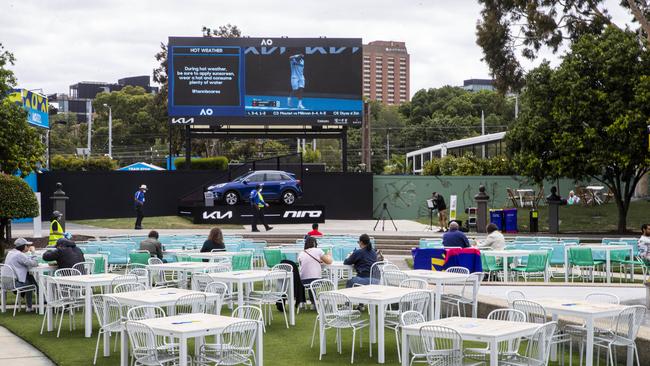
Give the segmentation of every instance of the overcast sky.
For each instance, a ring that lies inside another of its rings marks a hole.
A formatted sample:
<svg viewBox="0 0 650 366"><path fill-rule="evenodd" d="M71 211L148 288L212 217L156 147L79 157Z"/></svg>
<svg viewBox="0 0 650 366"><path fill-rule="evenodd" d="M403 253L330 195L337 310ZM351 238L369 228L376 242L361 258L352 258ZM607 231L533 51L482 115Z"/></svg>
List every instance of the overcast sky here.
<svg viewBox="0 0 650 366"><path fill-rule="evenodd" d="M82 81L100 81L115 82L121 77L150 74L157 64L153 56L159 49L160 42L166 42L168 36L200 36L202 26L215 27L228 23L238 25L244 35L254 37L275 36L304 37L361 37L365 43L375 40L405 41L411 57L411 94L422 88L461 84L464 79L489 77L488 67L481 61L482 52L475 42L475 28L480 10L477 0L272 0L176 0L2 0L0 7L0 42L17 57L14 68L20 87L31 89L42 88L46 94L68 92L69 85ZM615 19L626 19L626 13L614 13Z"/></svg>

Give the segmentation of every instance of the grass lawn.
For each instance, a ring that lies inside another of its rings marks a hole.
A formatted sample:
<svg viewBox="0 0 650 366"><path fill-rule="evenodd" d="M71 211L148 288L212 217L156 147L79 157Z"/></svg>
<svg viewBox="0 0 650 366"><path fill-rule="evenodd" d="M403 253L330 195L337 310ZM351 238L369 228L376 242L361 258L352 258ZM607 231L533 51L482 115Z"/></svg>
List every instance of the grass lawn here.
<svg viewBox="0 0 650 366"><path fill-rule="evenodd" d="M336 353L335 331L329 330L327 336L327 353L320 362L318 356L318 334L313 348L310 348L311 336L316 313L310 310L303 310L296 317L296 327L285 328L282 313L274 311L274 319L264 335L264 365L274 366L297 365L342 365L349 364L351 351L351 331L343 330L343 354ZM56 331L39 335L42 316L20 312L14 319L8 309L7 313L0 314L0 324L39 349L59 366L70 366L91 365L94 352L97 333L97 323L93 329L93 338L83 338L83 314L77 314L76 330L69 332L67 315L64 320L60 338L56 339ZM355 365L377 365L376 344L371 359L368 354L368 329L363 332L363 349L358 348L358 342L355 351ZM391 329L385 332L386 365L398 365L394 333ZM119 349L109 357L104 359L100 341L100 348L97 362L98 366L119 365ZM227 315L230 311L225 306L221 314ZM194 344L190 343L188 349L193 355ZM465 346L479 346L475 343L465 342ZM574 362L578 361L577 352L574 352ZM8 297L13 304L13 295L9 294ZM111 339L111 349L113 345L113 339ZM568 362L568 352L566 356Z"/></svg>
<svg viewBox="0 0 650 366"><path fill-rule="evenodd" d="M208 229L213 227L216 225L202 224L193 224L188 218L177 216L160 216L156 217L145 217L143 220L143 226L147 229L201 229L203 228ZM133 229L134 223L134 218L117 218L113 219L102 219L80 220L70 221L77 224L94 226L103 228L116 229ZM240 225L219 225L220 228L225 229L241 229L244 227Z"/></svg>
<svg viewBox="0 0 650 366"><path fill-rule="evenodd" d="M559 214L560 218L560 231L565 234L574 233L581 233L592 234L596 233L607 234L616 234L618 219L618 213L616 203L609 203L597 206L561 206ZM650 222L650 217L648 214L650 207L650 203L646 201L637 201L631 203L628 213L627 220L627 226L629 233L639 234L641 224ZM518 208L518 230L521 232L528 232L529 228L529 216L530 208ZM548 232L548 206L539 207L539 232ZM420 218L416 221L429 225L429 217ZM458 219L464 221L468 218L464 213L458 216Z"/></svg>

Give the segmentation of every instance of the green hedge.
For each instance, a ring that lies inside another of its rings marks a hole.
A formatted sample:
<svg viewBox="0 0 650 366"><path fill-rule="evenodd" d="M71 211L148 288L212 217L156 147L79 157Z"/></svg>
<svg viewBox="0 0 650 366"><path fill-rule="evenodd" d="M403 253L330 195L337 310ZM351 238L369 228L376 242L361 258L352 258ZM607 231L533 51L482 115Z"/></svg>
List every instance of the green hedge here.
<svg viewBox="0 0 650 366"><path fill-rule="evenodd" d="M74 156L54 155L51 159L50 166L52 170L77 171L108 171L116 169L117 165L115 161L106 156L98 157L92 157L88 159L85 159Z"/></svg>
<svg viewBox="0 0 650 366"><path fill-rule="evenodd" d="M0 173L0 218L17 218L34 217L38 215L38 204L35 195L27 183L18 177Z"/></svg>
<svg viewBox="0 0 650 366"><path fill-rule="evenodd" d="M203 158L191 158L191 169L204 170L219 170L223 171L228 169L228 159L222 155L217 157ZM186 169L186 158L177 158L174 160L174 164L177 169Z"/></svg>
<svg viewBox="0 0 650 366"><path fill-rule="evenodd" d="M477 158L470 156L457 157L448 155L442 158L432 160L426 163L423 168L423 175L448 176L470 176L495 175L504 176L516 174L511 162L505 156L498 156L486 159Z"/></svg>

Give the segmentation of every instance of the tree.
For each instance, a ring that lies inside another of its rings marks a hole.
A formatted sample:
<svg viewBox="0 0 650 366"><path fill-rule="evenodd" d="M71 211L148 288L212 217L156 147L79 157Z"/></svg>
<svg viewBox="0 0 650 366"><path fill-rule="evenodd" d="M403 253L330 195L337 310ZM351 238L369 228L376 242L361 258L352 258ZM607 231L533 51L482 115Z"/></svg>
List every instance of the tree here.
<svg viewBox="0 0 650 366"><path fill-rule="evenodd" d="M616 26L612 21L608 11L604 6L605 0L478 0L483 7L477 29L477 43L483 50L484 58L496 80L496 86L502 93L509 90L519 91L523 85L524 72L517 56L517 49L521 47L521 55L527 59L535 59L542 48L550 49L553 53L557 52L564 41L574 42L585 34L600 34L606 26ZM646 0L620 0L619 6L628 10L639 27L639 37L650 43L650 3Z"/></svg>
<svg viewBox="0 0 650 366"><path fill-rule="evenodd" d="M19 170L24 177L39 166L44 154L45 148L37 129L28 125L27 118L27 112L20 106L6 99L0 99L0 171L9 174L13 174ZM15 60L14 56L3 48L0 43L0 98L10 91L16 84L15 76L8 66L13 65Z"/></svg>
<svg viewBox="0 0 650 366"><path fill-rule="evenodd" d="M231 38L241 38L241 30L235 25L231 25L229 22L228 24L219 26L215 29L208 28L205 26L202 27L203 36L206 37Z"/></svg>
<svg viewBox="0 0 650 366"><path fill-rule="evenodd" d="M39 212L38 208L38 204L35 196L28 184L18 177L0 173L0 259L4 258L4 246L10 239L7 228L9 227L11 218L18 218L33 217L37 216Z"/></svg>
<svg viewBox="0 0 650 366"><path fill-rule="evenodd" d="M634 33L608 26L602 35L585 35L575 43L558 68L554 70L546 63L530 72L526 79L526 88L522 96L522 112L514 127L507 135L507 143L510 156L519 171L539 182L546 178L568 177L577 180L595 180L600 182L612 192L618 209L618 231L626 231L626 219L630 201L638 182L650 169L650 154L648 150L647 126L650 122L650 51L641 44Z"/></svg>

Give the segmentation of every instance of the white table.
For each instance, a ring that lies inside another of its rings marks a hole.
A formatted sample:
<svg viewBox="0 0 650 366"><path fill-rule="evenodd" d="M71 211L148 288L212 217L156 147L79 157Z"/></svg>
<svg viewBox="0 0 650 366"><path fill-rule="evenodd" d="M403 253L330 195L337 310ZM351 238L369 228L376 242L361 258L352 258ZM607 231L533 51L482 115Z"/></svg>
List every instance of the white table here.
<svg viewBox="0 0 650 366"><path fill-rule="evenodd" d="M353 273L353 266L344 264L342 261L335 261L328 265L324 265L324 267L329 269L330 276L330 280L334 283L335 286L338 290L339 284L339 279L347 278L351 278Z"/></svg>
<svg viewBox="0 0 650 366"><path fill-rule="evenodd" d="M595 205L599 205L603 203L602 199L599 196L599 192L603 191L606 188L603 186L586 186L585 189L586 189L590 192L591 196L591 202Z"/></svg>
<svg viewBox="0 0 650 366"><path fill-rule="evenodd" d="M204 271L206 269L215 265L214 263L206 262L175 262L171 263L165 263L159 264L147 265L147 269L151 269L177 272L180 282L183 286L187 286L187 274Z"/></svg>
<svg viewBox="0 0 650 366"><path fill-rule="evenodd" d="M40 263L38 267L33 267L28 270L33 276L36 282L38 289L38 313L43 315L45 311L45 301L44 297L45 285L43 281L43 275L47 274L52 275L58 267L55 265L52 266L46 263Z"/></svg>
<svg viewBox="0 0 650 366"><path fill-rule="evenodd" d="M508 281L508 258L526 257L532 254L547 254L547 250L491 250L480 253L483 255L498 257L502 258L503 265L504 281ZM544 275L545 282L548 282L548 278L546 272Z"/></svg>
<svg viewBox="0 0 650 366"><path fill-rule="evenodd" d="M120 274L107 273L103 274L84 275L74 276L66 276L56 277L57 283L65 285L71 285L80 287L84 289L84 298L85 302L84 309L84 315L85 337L90 338L92 335L92 321L93 313L92 302L93 288L98 287L104 287L104 293L110 293L111 291L110 286L114 278L121 276ZM48 332L53 329L51 322L52 319L51 308L47 310L48 312Z"/></svg>
<svg viewBox="0 0 650 366"><path fill-rule="evenodd" d="M195 350L198 351L202 337L219 334L229 325L242 321L242 319L209 314L187 314L185 315L170 316L161 318L148 319L137 321L150 327L156 335L175 338L179 339L180 366L187 366L187 357L188 353L187 340L191 338L197 338L196 343ZM255 352L256 360L255 364L259 366L263 366L263 327L262 322L258 322L258 327L256 339L256 348ZM126 332L122 330L121 335L121 355L120 362L121 366L129 366L128 352L129 354Z"/></svg>
<svg viewBox="0 0 650 366"><path fill-rule="evenodd" d="M594 320L601 318L609 318L617 315L627 306L615 304L596 303L583 301L572 301L565 299L537 299L536 302L543 306L547 313L552 313L553 320L557 320L558 316L563 315L583 319L585 322L587 333L586 338L586 366L593 366ZM627 356L628 365L631 365L632 357L632 349L628 347L628 358Z"/></svg>
<svg viewBox="0 0 650 366"><path fill-rule="evenodd" d="M391 304L398 303L402 296L410 293L428 290L422 290L379 285L368 285L336 290L332 292L342 294L349 298L352 303L359 304L368 304L370 312L370 336L371 342L378 344L378 363L385 363L385 350L384 333L385 323L384 323L386 307ZM320 341L321 353L326 354L325 332L324 327L320 326ZM433 291L428 291L430 294L430 305L433 300ZM429 307L429 317L433 316L432 306Z"/></svg>
<svg viewBox="0 0 650 366"><path fill-rule="evenodd" d="M401 366L408 366L410 361L409 348L409 338L413 336L418 336L421 328L428 325L433 325L449 327L459 332L464 341L474 341L485 342L489 344L490 352L490 366L498 366L498 342L512 340L532 335L540 326L540 324L529 323L525 322L515 322L477 318L451 317L412 325L405 326L401 328L402 338L402 357Z"/></svg>
<svg viewBox="0 0 650 366"><path fill-rule="evenodd" d="M270 273L270 271L264 270L248 270L244 271L236 271L213 273L206 274L214 280L214 281L226 283L231 289L233 284L237 284L237 302L239 307L244 306L244 285L247 284L262 281L265 279L266 275ZM293 272L285 272L289 281L288 291L289 313L289 322L291 325L295 325L295 300L294 293Z"/></svg>
<svg viewBox="0 0 650 366"><path fill-rule="evenodd" d="M164 307L168 307L167 314L172 316L175 309L173 307L178 299L189 294L205 294L208 303L218 300L220 298L218 294L202 292L184 289L174 288L156 288L148 290L111 294L121 305L131 307L143 305L148 305Z"/></svg>
<svg viewBox="0 0 650 366"><path fill-rule="evenodd" d="M520 202L520 205L523 209L524 205L524 201L523 198L526 193L534 194L534 190L532 189L517 189L516 192L518 193ZM532 204L531 205L532 207Z"/></svg>
<svg viewBox="0 0 650 366"><path fill-rule="evenodd" d="M191 253L188 255L191 259L192 258L206 259L211 261L215 259L216 258L230 258L240 253L236 252L232 252L222 251L220 252L209 252L195 253Z"/></svg>
<svg viewBox="0 0 650 366"><path fill-rule="evenodd" d="M630 254L630 258L634 258L634 250L633 246L629 245L600 245L565 246L564 251L565 260L564 264L565 276L565 282L568 282L570 272L569 253L570 248L580 247L581 248L590 248L594 251L605 251L606 264L606 279L607 283L611 283L611 251L620 250L629 250Z"/></svg>
<svg viewBox="0 0 650 366"><path fill-rule="evenodd" d="M440 319L441 309L441 299L443 292L443 288L444 284L457 283L467 280L467 275L442 271L422 270L407 270L403 272L411 278L425 280L429 283L433 283L435 287L434 295L435 293L434 310L433 315L431 319ZM473 294L474 302L472 306L472 317L477 318L478 301L477 303L479 282L475 282L473 288Z"/></svg>

